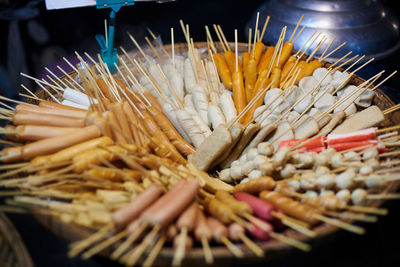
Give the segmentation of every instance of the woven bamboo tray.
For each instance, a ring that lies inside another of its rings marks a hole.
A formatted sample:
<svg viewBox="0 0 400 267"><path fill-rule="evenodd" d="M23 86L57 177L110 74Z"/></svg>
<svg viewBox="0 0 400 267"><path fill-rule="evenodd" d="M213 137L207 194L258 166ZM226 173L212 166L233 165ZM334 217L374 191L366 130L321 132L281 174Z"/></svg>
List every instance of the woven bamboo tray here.
<svg viewBox="0 0 400 267"><path fill-rule="evenodd" d="M19 234L13 225L3 212L0 212L0 266L5 267L32 267L34 266L31 259L29 254Z"/></svg>
<svg viewBox="0 0 400 267"><path fill-rule="evenodd" d="M248 248L243 245L238 246L244 253L244 257L240 259L234 257L224 246L212 244L212 250L214 258L214 266L226 266L238 264L250 264L259 263L271 259L280 257L291 252L294 248L273 239L266 242L256 242L260 247L268 252L264 258L257 258ZM52 216L42 215L35 215L38 221L58 236L71 242L83 239L89 236L93 231L82 226L74 224L67 224ZM197 246L192 249L186 254L183 265L190 263L191 266L205 266L203 250ZM339 228L326 224L322 224L312 228L317 234L316 238L312 239L312 244L317 244L324 241L323 237L334 234ZM383 110L387 109L395 104L389 97L378 88L372 102ZM172 263L173 251L172 247L164 247L155 261L154 266L168 266ZM400 112L394 112L387 116L385 121L380 126L385 126L396 125L400 124ZM292 238L303 241L310 241L311 239L291 229L287 229L284 233ZM175 44L175 55L187 55L187 44ZM349 83L351 84L358 85L365 81L363 78L353 75ZM386 188L386 192L394 192L400 187L400 183L395 182ZM206 54L207 43L203 42L199 42L194 45ZM367 203L369 206L378 207L384 202L380 200L371 200ZM103 251L100 255L107 257L116 247L112 247ZM241 52L247 51L247 44L240 43L237 49ZM38 96L42 98L48 98L42 90L37 92ZM131 69L135 70L127 58L122 56ZM130 57L135 57L138 52L134 51L129 53ZM164 47L167 51L171 51L171 45L165 45ZM146 53L152 55L151 50L144 49ZM331 63L323 63L323 66L330 67ZM217 45L218 52L220 47Z"/></svg>

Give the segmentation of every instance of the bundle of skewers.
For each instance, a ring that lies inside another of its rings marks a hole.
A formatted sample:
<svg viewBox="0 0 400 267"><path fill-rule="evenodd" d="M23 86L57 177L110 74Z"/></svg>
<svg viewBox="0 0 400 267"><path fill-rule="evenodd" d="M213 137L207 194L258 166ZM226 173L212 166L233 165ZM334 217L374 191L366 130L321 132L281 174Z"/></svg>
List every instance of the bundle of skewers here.
<svg viewBox="0 0 400 267"><path fill-rule="evenodd" d="M298 31L303 16L286 42L286 26L275 46L267 46L261 41L268 26L269 17L259 31L257 18L254 34L250 28L248 44L239 46L235 30L235 43L228 43L220 25L212 25L220 44L214 43L211 31L206 27L207 44L197 48L190 35L189 26L180 21L187 44L187 51L176 53L172 28L170 54L150 30L154 43L145 37L150 49L143 49L133 36L128 34L138 51L128 52L122 47L116 74L112 75L107 65L86 53L82 56L76 52L80 64L75 66L65 59L74 72L70 73L57 66L65 77L59 77L48 69L47 80L21 74L31 79L43 90L37 95L23 85L29 103L0 97L2 119L12 122L0 130L6 137L0 159L4 164L0 176L1 196L8 197L1 208L10 212L29 212L44 216L52 216L66 224L78 225L93 232L90 236L71 244L69 256L81 255L84 260L108 249L110 258L130 266L140 263L151 266L163 248L171 247L173 251L172 265L179 266L191 249L202 247L205 263L212 264L216 256L213 249L222 243L233 256L240 258L250 255L263 256L262 242L272 240L306 251L311 248L305 241L318 235L316 228L323 223L361 235L365 229L352 223L356 221L375 222L378 215L385 215L388 210L377 207L377 201L400 198L398 194L391 192L399 179L398 126L387 126L390 114L400 109L399 104L384 110L372 104L376 89L396 72L391 74L375 85L383 71L356 85L350 82L355 73L368 64L371 60L352 70L364 57L346 55L334 63L326 64L324 60L343 47L330 48L334 40L327 44L328 37L314 32L297 52L292 50L304 27ZM318 60L313 57L326 45Z"/></svg>

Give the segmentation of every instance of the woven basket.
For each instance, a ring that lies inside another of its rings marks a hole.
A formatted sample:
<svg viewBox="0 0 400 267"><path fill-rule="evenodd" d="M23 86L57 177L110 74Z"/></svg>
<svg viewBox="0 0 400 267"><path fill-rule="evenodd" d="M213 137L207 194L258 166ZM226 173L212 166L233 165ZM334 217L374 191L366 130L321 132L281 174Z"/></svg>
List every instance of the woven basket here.
<svg viewBox="0 0 400 267"><path fill-rule="evenodd" d="M256 242L260 247L268 252L265 257L261 259L256 257L248 248L243 245L238 246L245 253L242 259L235 258L228 249L220 245L212 245L212 251L214 258L214 266L231 266L237 264L253 264L263 262L267 260L280 257L291 252L294 248L275 240L271 240L266 242ZM92 231L76 224L65 224L56 217L37 215L35 216L41 223L55 234L71 242L83 239L91 235ZM188 263L192 266L204 266L204 255L201 247L195 247L187 253L183 264ZM326 224L321 224L312 229L317 233L317 237L313 239L312 243L316 244L323 241L323 237L335 233L339 228ZM372 102L383 110L394 105L393 101L378 88ZM173 257L173 249L169 247L164 247L158 256L154 265L159 266L170 265ZM400 124L400 112L394 112L387 116L381 126L387 126ZM303 241L309 241L309 238L291 229L287 229L284 233L292 238ZM187 44L175 44L175 54L187 55ZM354 75L350 80L350 84L358 85L366 80ZM400 185L399 183L392 183L385 191L392 192L396 191ZM384 202L380 200L368 201L368 206L378 207ZM208 44L204 42L199 42L194 45L204 52ZM239 43L237 49L241 52L247 51L247 44ZM136 74L138 73L127 58L123 54L126 63ZM108 256L114 247L102 251L100 255ZM128 54L132 57L135 57L139 53L135 51ZM37 93L41 97L45 97L45 93L42 90ZM171 51L171 45L165 45L164 47L167 51ZM323 65L328 67L331 63L325 63ZM147 54L152 54L151 50L147 50ZM217 49L221 50L218 44ZM204 55L208 54L205 51Z"/></svg>
<svg viewBox="0 0 400 267"><path fill-rule="evenodd" d="M0 267L32 267L34 266L31 259L21 238L14 226L6 216L4 213L0 212Z"/></svg>

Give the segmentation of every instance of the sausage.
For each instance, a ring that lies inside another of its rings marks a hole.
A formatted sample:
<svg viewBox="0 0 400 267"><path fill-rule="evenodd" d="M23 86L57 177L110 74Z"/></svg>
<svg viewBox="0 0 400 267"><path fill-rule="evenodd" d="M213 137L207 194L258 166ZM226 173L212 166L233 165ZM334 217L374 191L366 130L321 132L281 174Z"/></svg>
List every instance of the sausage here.
<svg viewBox="0 0 400 267"><path fill-rule="evenodd" d="M265 190L272 190L276 187L276 183L273 178L272 178L268 176L264 176L257 179L252 179L244 183L241 183L234 186L232 192L235 194L239 192L243 192L251 194L257 194Z"/></svg>
<svg viewBox="0 0 400 267"><path fill-rule="evenodd" d="M257 239L262 241L266 241L270 239L272 237L270 236L274 229L272 224L264 220L258 219L260 218L255 218L255 220L261 221L264 226L269 226L270 228L271 229L267 231L262 229L252 222L251 224L253 227L249 232L250 235Z"/></svg>
<svg viewBox="0 0 400 267"><path fill-rule="evenodd" d="M208 217L207 219L207 223L212 231L214 241L218 243L222 243L222 237L228 237L229 233L228 228L218 220L212 217Z"/></svg>
<svg viewBox="0 0 400 267"><path fill-rule="evenodd" d="M126 137L124 135L124 137L128 143L133 143L133 138L131 132L131 130L124 112L123 109L122 104L118 102L111 104L111 109L113 113L114 113L119 123L121 131L124 133L125 133Z"/></svg>
<svg viewBox="0 0 400 267"><path fill-rule="evenodd" d="M18 104L16 107L16 111L17 113L22 111L25 112L34 113L45 114L62 116L74 118L85 118L88 112L86 111L75 110L56 108L49 108L37 106L28 105L24 104Z"/></svg>
<svg viewBox="0 0 400 267"><path fill-rule="evenodd" d="M232 143L232 137L228 129L223 125L218 126L212 133L198 148L196 152L188 156L188 161L194 165L198 169L204 171L208 170L212 163L220 157L224 152Z"/></svg>
<svg viewBox="0 0 400 267"><path fill-rule="evenodd" d="M238 115L245 107L247 103L246 99L245 90L243 82L243 76L241 72L233 72L232 77L233 98Z"/></svg>
<svg viewBox="0 0 400 267"><path fill-rule="evenodd" d="M287 77L292 70L295 64L296 64L297 58L293 55L294 56L290 56L287 61L284 65L282 70L281 75L280 81L281 83L285 81Z"/></svg>
<svg viewBox="0 0 400 267"><path fill-rule="evenodd" d="M86 111L86 110L61 104L58 103L45 100L41 101L40 101L38 105L40 107L46 108L63 109L78 111Z"/></svg>
<svg viewBox="0 0 400 267"><path fill-rule="evenodd" d="M160 140L161 143L167 147L170 151L171 155L171 159L179 163L184 164L187 162L171 143L168 138L155 122L148 111L143 110L142 113L144 117L143 119L145 127L150 134Z"/></svg>
<svg viewBox="0 0 400 267"><path fill-rule="evenodd" d="M271 211L277 211L277 208L273 205L259 198L249 194L243 192L239 192L234 195L235 199L242 201L246 203L250 206L253 211L254 215L262 219L269 221L274 221L274 216L271 215Z"/></svg>
<svg viewBox="0 0 400 267"><path fill-rule="evenodd" d="M118 146L109 146L111 147L107 147L107 150L100 148L96 148L89 151L87 151L75 156L72 160L72 164L74 167L74 172L79 173L80 173L86 169L87 169L89 165L96 165L101 163L99 159L104 159L109 162L114 161L119 158L112 152L120 153L124 153L125 151L122 147Z"/></svg>
<svg viewBox="0 0 400 267"><path fill-rule="evenodd" d="M259 74L264 71L268 69L274 53L275 48L273 47L275 46L269 46L264 53L261 58L259 62L257 67L257 71Z"/></svg>
<svg viewBox="0 0 400 267"><path fill-rule="evenodd" d="M300 73L297 78L295 82L295 84L299 84L297 83L303 78L307 76L311 76L313 74L314 70L321 67L322 66L321 62L317 60L314 60L310 62L305 64L303 68L301 69ZM300 61L299 64L300 67L300 63L303 61Z"/></svg>
<svg viewBox="0 0 400 267"><path fill-rule="evenodd" d="M229 231L229 237L232 241L237 242L239 242L241 239L241 235L242 237L245 233L245 232L244 228L240 225L238 223L234 222L235 223L230 224L228 229Z"/></svg>
<svg viewBox="0 0 400 267"><path fill-rule="evenodd" d="M96 81L97 84L100 89L106 98L111 101L114 102L116 101L116 99L105 82L102 78L98 78Z"/></svg>
<svg viewBox="0 0 400 267"><path fill-rule="evenodd" d="M98 116L100 117L96 117L93 122L93 125L97 126L100 130L103 136L107 136L111 138L113 137L112 135L112 131L108 122L106 119L107 118L102 117Z"/></svg>
<svg viewBox="0 0 400 267"><path fill-rule="evenodd" d="M244 120L243 121L244 124L247 124L253 121L254 117L255 110L263 104L266 92L261 95L249 110L246 115ZM264 79L258 80L256 83L252 98L267 87L270 82L270 80L265 78Z"/></svg>
<svg viewBox="0 0 400 267"><path fill-rule="evenodd" d="M22 155L24 160L29 160L37 156L51 154L70 146L81 143L94 138L100 137L101 133L99 128L95 126L89 126L84 128L80 129L73 133L54 137L45 139L28 144L23 147Z"/></svg>
<svg viewBox="0 0 400 267"><path fill-rule="evenodd" d="M128 142L124 135L122 134L122 130L118 120L117 119L116 115L111 111L107 111L103 113L103 117L104 115L108 121L109 122L113 137L113 140L120 144L128 144Z"/></svg>
<svg viewBox="0 0 400 267"><path fill-rule="evenodd" d="M135 141L137 145L143 146L149 142L149 138L144 135L148 133L147 132L144 128L144 127L136 115L133 111L130 105L126 102L124 102L123 105L123 109L126 116L130 124L129 125Z"/></svg>
<svg viewBox="0 0 400 267"><path fill-rule="evenodd" d="M264 47L265 45L260 41L259 41L255 43L254 50L254 58L256 62L256 67L260 61L262 53L264 49Z"/></svg>
<svg viewBox="0 0 400 267"><path fill-rule="evenodd" d="M281 69L278 67L273 67L271 75L271 80L272 84L271 88L279 88L280 83Z"/></svg>
<svg viewBox="0 0 400 267"><path fill-rule="evenodd" d="M224 58L221 54L216 53L213 57L218 72L222 82L223 82L224 86L229 90L232 90L232 75L226 62Z"/></svg>
<svg viewBox="0 0 400 267"><path fill-rule="evenodd" d="M286 197L277 192L265 191L260 192L260 198L272 204L281 210L286 214L300 220L308 223L314 226L319 221L313 216L316 212L316 209L301 203L292 199L293 198Z"/></svg>
<svg viewBox="0 0 400 267"><path fill-rule="evenodd" d="M16 146L14 147L10 147L4 148L1 152L2 162L5 163L17 162L23 160L22 153L23 146Z"/></svg>
<svg viewBox="0 0 400 267"><path fill-rule="evenodd" d="M154 202L158 199L163 192L162 186L158 184L153 184L140 194L131 202L122 208L112 214L112 219L117 229L121 229L125 227L129 223L134 220L148 207Z"/></svg>
<svg viewBox="0 0 400 267"><path fill-rule="evenodd" d="M191 231L195 228L195 224L198 216L197 217L198 211L197 202L195 201L178 217L176 224L179 230L180 229L185 228L188 230L186 231Z"/></svg>
<svg viewBox="0 0 400 267"><path fill-rule="evenodd" d="M224 56L225 59L231 73L237 72L236 71L236 60L235 53L232 53L234 52L227 50L229 51L225 51ZM240 59L238 59L238 72L242 73L242 65Z"/></svg>
<svg viewBox="0 0 400 267"><path fill-rule="evenodd" d="M22 112L17 112L13 117L13 123L16 125L36 125L49 126L68 127L72 127L81 128L85 126L85 118L74 118L63 116L47 114L42 114Z"/></svg>
<svg viewBox="0 0 400 267"><path fill-rule="evenodd" d="M82 128L78 128L58 127L49 126L31 125L20 125L15 128L17 137L23 140L35 141L66 134L72 133Z"/></svg>
<svg viewBox="0 0 400 267"><path fill-rule="evenodd" d="M232 215L234 215L233 209L229 206L218 199L211 197L206 197L204 206L208 213L217 218L222 222L225 224L229 224L232 223Z"/></svg>
<svg viewBox="0 0 400 267"><path fill-rule="evenodd" d="M253 56L249 61L245 70L245 91L246 99L247 103L250 102L254 95L254 89L257 79L257 64L256 60Z"/></svg>
<svg viewBox="0 0 400 267"><path fill-rule="evenodd" d="M172 124L168 119L162 112L151 106L149 110L152 115L154 120L158 125L163 132L164 132L171 142L178 150L178 151L187 156L195 152L196 150L180 135Z"/></svg>
<svg viewBox="0 0 400 267"><path fill-rule="evenodd" d="M223 203L231 207L234 212L239 215L250 214L254 213L253 212L252 208L246 203L238 201L228 192L223 190L220 190L215 193L215 197Z"/></svg>
<svg viewBox="0 0 400 267"><path fill-rule="evenodd" d="M157 110L161 112L162 111L162 107L156 97L150 92L146 90L146 91L143 92L143 94L146 98L151 104L152 107L157 109Z"/></svg>
<svg viewBox="0 0 400 267"><path fill-rule="evenodd" d="M282 48L281 53L279 58L279 62L278 67L281 68L285 65L286 61L288 60L292 53L294 46L294 45L292 42L288 41L286 42L285 42Z"/></svg>
<svg viewBox="0 0 400 267"><path fill-rule="evenodd" d="M170 224L167 228L165 233L168 241L170 241L174 240L174 239L177 235L178 234L178 230L175 224Z"/></svg>
<svg viewBox="0 0 400 267"><path fill-rule="evenodd" d="M83 142L79 142L78 144L72 145L61 150L53 154L37 157L32 160L32 162L43 163L53 163L60 162L72 159L75 156L86 151L91 150L97 147L102 146L106 147L107 146L113 145L112 139L108 137L100 137L96 138Z"/></svg>
<svg viewBox="0 0 400 267"><path fill-rule="evenodd" d="M155 202L152 206L141 215L141 221L149 223L152 225L158 225L165 226L172 222L175 218L179 216L182 211L194 200L200 188L199 183L194 179L190 179L188 180L184 180L182 184L178 182L173 188L162 197Z"/></svg>
<svg viewBox="0 0 400 267"><path fill-rule="evenodd" d="M195 225L194 234L197 241L202 241L200 240L204 237L206 238L208 242L211 240L212 236L213 235L212 230L208 225L206 217L203 212L202 210L198 209L197 216L196 224Z"/></svg>

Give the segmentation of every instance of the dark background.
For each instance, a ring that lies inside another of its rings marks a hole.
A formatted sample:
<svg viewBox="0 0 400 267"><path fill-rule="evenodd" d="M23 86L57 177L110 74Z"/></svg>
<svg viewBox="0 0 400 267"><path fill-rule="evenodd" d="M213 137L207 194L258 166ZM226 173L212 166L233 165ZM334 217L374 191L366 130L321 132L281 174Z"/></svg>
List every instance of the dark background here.
<svg viewBox="0 0 400 267"><path fill-rule="evenodd" d="M104 20L108 15L108 11L95 9L94 7L53 11L45 11L44 1L14 1L0 0L0 94L12 97L17 97L20 82L34 88L27 80L22 80L18 73L22 71L38 77L43 73L44 66L49 66L59 61L62 56L70 57L75 50L81 53L85 51L93 54L98 52L99 48L94 38L95 34L104 32ZM122 45L128 50L133 49L133 45L125 33L129 31L139 40L143 40L146 34L145 27L151 28L166 43L170 42L170 26L175 28L175 42L185 42L179 26L179 18L190 25L190 31L195 41L205 41L204 25L220 24L229 40L233 40L233 32L236 27L239 31L239 41L245 41L245 26L259 5L265 1L257 0L248 1L208 0L179 0L175 2L160 5L152 3L137 3L134 7L122 8L117 17L116 45ZM363 237L341 231L314 243L312 251L308 253L294 251L286 256L259 264L263 266L400 266L399 251L400 229L400 221L397 215L400 211L399 203L395 201L385 204L391 210L389 215L381 218L377 224L365 225L367 232ZM66 258L67 242L51 234L30 216L10 214L11 219L20 232L29 252L37 266L109 266L115 263L98 257L88 261ZM367 77L385 68L388 73L398 68L400 56L398 52L388 58L374 63L366 72L360 73L360 77ZM396 102L400 102L398 87L399 77L389 80L384 89ZM395 5L397 1L382 1L398 16L399 10ZM10 38L14 40L9 46Z"/></svg>

